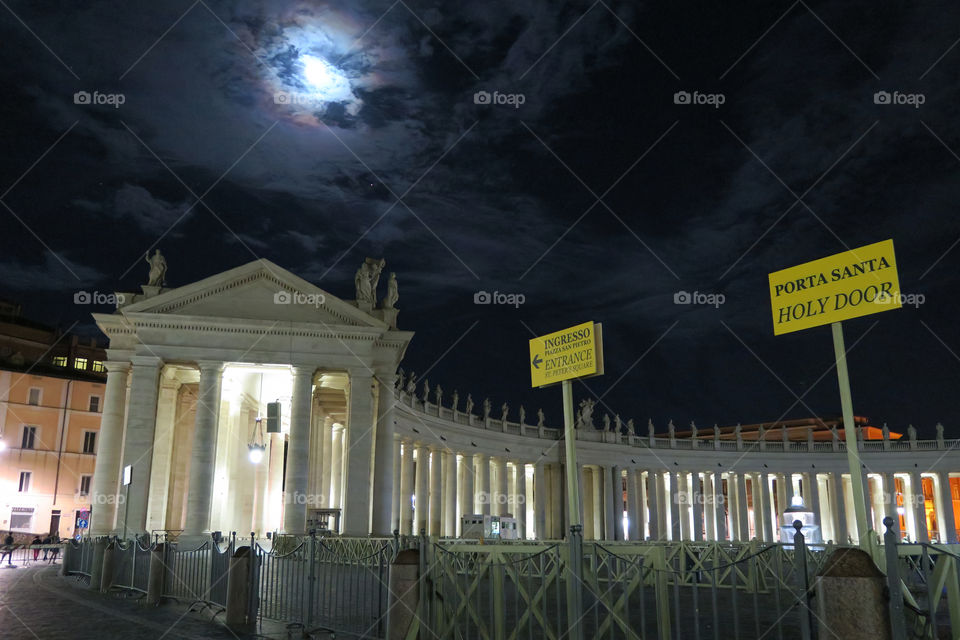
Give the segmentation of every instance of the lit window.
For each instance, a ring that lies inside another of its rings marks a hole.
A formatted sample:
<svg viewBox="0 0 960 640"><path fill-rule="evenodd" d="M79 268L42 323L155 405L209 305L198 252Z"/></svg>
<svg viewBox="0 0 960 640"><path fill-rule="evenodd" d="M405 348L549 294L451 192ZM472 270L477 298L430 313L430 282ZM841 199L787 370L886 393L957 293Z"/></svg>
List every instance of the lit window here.
<svg viewBox="0 0 960 640"><path fill-rule="evenodd" d="M88 362L87 358L81 358L79 357L74 359L74 368L78 370L87 370L87 362Z"/></svg>
<svg viewBox="0 0 960 640"><path fill-rule="evenodd" d="M67 367L67 358L63 356L57 356L53 358L53 365L61 367Z"/></svg>
<svg viewBox="0 0 960 640"><path fill-rule="evenodd" d="M37 388L30 388L28 392L28 404L36 406L40 405L41 389Z"/></svg>
<svg viewBox="0 0 960 640"><path fill-rule="evenodd" d="M29 507L12 507L11 512L10 525L10 529L19 531L32 532L33 528L32 522L33 522L34 509Z"/></svg>
<svg viewBox="0 0 960 640"><path fill-rule="evenodd" d="M35 449L35 442L37 426L24 426L21 444L22 449Z"/></svg>
<svg viewBox="0 0 960 640"><path fill-rule="evenodd" d="M99 396L90 396L89 405L89 412L100 412L100 400L101 400Z"/></svg>
<svg viewBox="0 0 960 640"><path fill-rule="evenodd" d="M91 366L91 371L101 373L105 371L105 367L102 361L93 360Z"/></svg>
<svg viewBox="0 0 960 640"><path fill-rule="evenodd" d="M19 492L28 492L30 488L31 476L31 472L27 471L20 472L19 485Z"/></svg>
<svg viewBox="0 0 960 640"><path fill-rule="evenodd" d="M92 475L82 475L80 478L80 484L79 493L84 496L89 495L91 486L92 479Z"/></svg>
<svg viewBox="0 0 960 640"><path fill-rule="evenodd" d="M84 433L83 453L88 453L90 454L95 453L96 437L97 433L92 431L88 431Z"/></svg>

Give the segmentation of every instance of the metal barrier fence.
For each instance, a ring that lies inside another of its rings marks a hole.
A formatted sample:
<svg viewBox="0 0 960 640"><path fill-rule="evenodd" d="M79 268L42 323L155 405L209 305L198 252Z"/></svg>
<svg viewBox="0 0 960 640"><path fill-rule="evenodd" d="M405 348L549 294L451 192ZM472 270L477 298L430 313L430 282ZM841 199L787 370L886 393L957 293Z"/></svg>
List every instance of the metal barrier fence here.
<svg viewBox="0 0 960 640"><path fill-rule="evenodd" d="M389 567L400 545L398 538L320 538L312 535L304 538L280 537L269 550L256 543L256 568L260 615L264 618L299 623L308 629L323 629L374 638L383 637L385 626L384 618L388 604Z"/></svg>
<svg viewBox="0 0 960 640"><path fill-rule="evenodd" d="M19 545L0 545L0 565L9 566L23 566L35 562L55 562L65 544L59 543L57 544Z"/></svg>
<svg viewBox="0 0 960 640"><path fill-rule="evenodd" d="M186 550L179 549L177 543L169 543L165 545L163 562L167 570L161 596L192 603L207 603L226 608L227 592L227 577L230 559L235 551L236 539L232 536L223 548L212 540L205 542L198 548Z"/></svg>
<svg viewBox="0 0 960 640"><path fill-rule="evenodd" d="M143 547L138 539L124 541L116 541L114 549L114 560L112 582L114 587L127 589L146 594L149 580L150 558L155 545Z"/></svg>

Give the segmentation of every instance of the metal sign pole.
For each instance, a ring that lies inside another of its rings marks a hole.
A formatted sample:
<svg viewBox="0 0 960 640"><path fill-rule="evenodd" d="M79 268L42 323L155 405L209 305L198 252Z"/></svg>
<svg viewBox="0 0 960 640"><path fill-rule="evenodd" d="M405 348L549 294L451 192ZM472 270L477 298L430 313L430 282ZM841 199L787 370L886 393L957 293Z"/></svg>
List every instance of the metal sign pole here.
<svg viewBox="0 0 960 640"><path fill-rule="evenodd" d="M574 412L572 386L571 380L563 380L562 385L564 412L564 432L566 459L566 473L569 516L569 525L572 526L581 524L580 496L579 492L580 484L577 477L576 447L575 442L576 435L574 423Z"/></svg>
<svg viewBox="0 0 960 640"><path fill-rule="evenodd" d="M863 481L856 429L854 418L842 327L841 322L835 322L831 324L832 330L843 419L848 462L851 478L857 529L857 537L861 547L868 545L867 533L873 529L868 524ZM842 484L839 499L843 499Z"/></svg>

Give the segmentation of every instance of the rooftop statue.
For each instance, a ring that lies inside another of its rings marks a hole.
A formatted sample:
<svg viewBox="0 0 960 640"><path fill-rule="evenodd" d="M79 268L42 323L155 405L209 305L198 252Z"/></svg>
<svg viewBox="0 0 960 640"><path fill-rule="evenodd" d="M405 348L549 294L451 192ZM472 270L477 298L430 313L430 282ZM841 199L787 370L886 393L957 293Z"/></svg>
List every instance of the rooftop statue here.
<svg viewBox="0 0 960 640"><path fill-rule="evenodd" d="M154 255L150 256L148 251L145 255L145 260L150 266L147 286L162 287L165 283L165 276L167 269L167 264L159 249L156 249Z"/></svg>

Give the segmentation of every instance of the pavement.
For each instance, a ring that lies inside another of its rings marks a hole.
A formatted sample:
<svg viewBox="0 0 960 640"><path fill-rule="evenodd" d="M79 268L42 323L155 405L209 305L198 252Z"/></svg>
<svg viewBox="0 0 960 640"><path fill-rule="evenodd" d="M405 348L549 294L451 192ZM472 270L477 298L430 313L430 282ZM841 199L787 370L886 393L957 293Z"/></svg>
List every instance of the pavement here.
<svg viewBox="0 0 960 640"><path fill-rule="evenodd" d="M283 640L303 637L300 630L288 630L283 624L266 621L255 633L235 633L223 624L223 614L210 609L191 612L186 604L165 602L159 606L144 605L137 597L120 591L103 594L90 590L82 579L74 576L64 577L58 575L60 565L40 562L0 567L0 637L4 640L210 640L245 640L257 638L272 640ZM310 636L316 640L326 640L328 635L322 633Z"/></svg>

